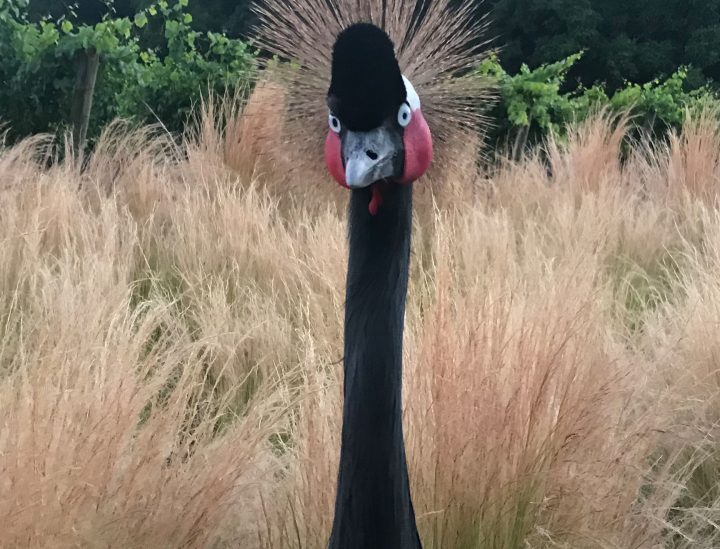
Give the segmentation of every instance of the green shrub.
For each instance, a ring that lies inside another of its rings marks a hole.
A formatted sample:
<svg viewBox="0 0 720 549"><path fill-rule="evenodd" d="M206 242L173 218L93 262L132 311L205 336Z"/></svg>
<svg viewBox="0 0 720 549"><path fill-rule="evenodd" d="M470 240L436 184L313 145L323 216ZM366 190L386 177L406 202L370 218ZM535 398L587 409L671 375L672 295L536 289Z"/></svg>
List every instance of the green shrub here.
<svg viewBox="0 0 720 549"><path fill-rule="evenodd" d="M113 118L120 117L141 123L161 121L171 131L182 131L193 104L207 92L222 92L244 86L253 79L257 59L245 42L214 33L199 33L191 29L192 17L187 12L188 0L179 0L172 4L162 0L139 12L132 18L107 18L94 25L74 25L69 18L32 23L27 20L27 0L0 0L0 55L3 60L0 72L3 84L0 90L0 118L10 125L11 137L19 137L38 132L63 130L67 122L75 80L74 60L80 51L93 49L101 55L101 61L95 93L89 135L94 135ZM151 21L161 30L162 38L158 47L143 47L141 36L142 30Z"/></svg>
<svg viewBox="0 0 720 549"><path fill-rule="evenodd" d="M688 109L693 110L708 102L719 101L716 94L708 85L690 91L688 83L689 67L682 67L664 80L657 79L644 84L629 83L609 96L602 84L587 88L580 85L566 92L568 71L579 61L583 54L577 53L554 63L544 64L532 71L524 64L517 75L510 75L501 66L495 56L487 60L477 69L479 75L493 78L497 82L500 98L492 116L496 123L492 136L494 140L537 141L549 132L561 136L569 123L583 120L590 112L603 108L608 108L616 112L628 112L633 116L637 126L658 133L680 126Z"/></svg>

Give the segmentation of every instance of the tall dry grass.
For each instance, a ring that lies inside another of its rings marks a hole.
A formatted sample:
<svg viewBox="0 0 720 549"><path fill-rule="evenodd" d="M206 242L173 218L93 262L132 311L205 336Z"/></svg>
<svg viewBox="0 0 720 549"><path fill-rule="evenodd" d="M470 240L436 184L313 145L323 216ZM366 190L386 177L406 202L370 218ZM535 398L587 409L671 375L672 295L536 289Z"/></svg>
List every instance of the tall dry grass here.
<svg viewBox="0 0 720 549"><path fill-rule="evenodd" d="M208 104L196 135L179 146L151 129L132 131L119 124L108 129L82 171L72 159L49 163L55 152L49 140L37 137L0 152L0 547L324 547L331 524L340 431L343 294L346 254L343 202L348 197L325 177L297 172L273 143L265 104L282 99L276 87L261 87L243 110ZM455 164L416 185L417 205L406 335L405 422L413 492L422 539L427 548L606 547L717 547L720 542L720 377L720 219L715 182L720 175L717 113L705 112L664 143L638 142L619 160L629 121L602 114L571 131L569 142L552 142L519 160L506 158L478 170L468 143Z"/></svg>

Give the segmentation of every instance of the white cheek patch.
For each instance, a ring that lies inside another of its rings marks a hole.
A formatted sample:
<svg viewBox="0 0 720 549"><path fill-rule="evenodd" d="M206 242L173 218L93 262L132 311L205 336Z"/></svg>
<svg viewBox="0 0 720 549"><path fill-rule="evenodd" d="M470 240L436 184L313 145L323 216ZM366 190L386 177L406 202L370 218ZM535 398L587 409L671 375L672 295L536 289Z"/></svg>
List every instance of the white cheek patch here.
<svg viewBox="0 0 720 549"><path fill-rule="evenodd" d="M420 99L414 87L410 81L403 75L402 77L405 86L407 97L407 101L412 111L420 110L421 104Z"/></svg>

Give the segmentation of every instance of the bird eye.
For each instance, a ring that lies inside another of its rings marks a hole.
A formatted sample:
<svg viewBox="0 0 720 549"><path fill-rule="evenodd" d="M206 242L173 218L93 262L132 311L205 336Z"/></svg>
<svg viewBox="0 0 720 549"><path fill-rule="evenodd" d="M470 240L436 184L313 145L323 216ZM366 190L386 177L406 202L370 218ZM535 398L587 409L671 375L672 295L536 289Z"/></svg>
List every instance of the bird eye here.
<svg viewBox="0 0 720 549"><path fill-rule="evenodd" d="M338 118L331 114L330 114L328 119L329 123L329 126L332 131L338 134L341 132L342 127L340 122Z"/></svg>
<svg viewBox="0 0 720 549"><path fill-rule="evenodd" d="M403 103L400 107L398 114L398 122L400 126L404 128L408 126L412 118L412 112L409 105L407 103Z"/></svg>

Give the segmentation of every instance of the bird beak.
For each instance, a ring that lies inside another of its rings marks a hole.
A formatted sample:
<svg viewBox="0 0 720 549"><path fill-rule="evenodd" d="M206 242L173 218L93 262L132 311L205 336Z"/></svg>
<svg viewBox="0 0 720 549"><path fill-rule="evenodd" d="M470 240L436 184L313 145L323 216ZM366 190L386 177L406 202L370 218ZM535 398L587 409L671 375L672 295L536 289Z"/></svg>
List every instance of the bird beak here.
<svg viewBox="0 0 720 549"><path fill-rule="evenodd" d="M365 132L346 131L343 137L342 148L345 170L345 182L351 188L363 188L383 179L396 178L402 176L402 164L403 154L402 137L386 127L381 127Z"/></svg>

